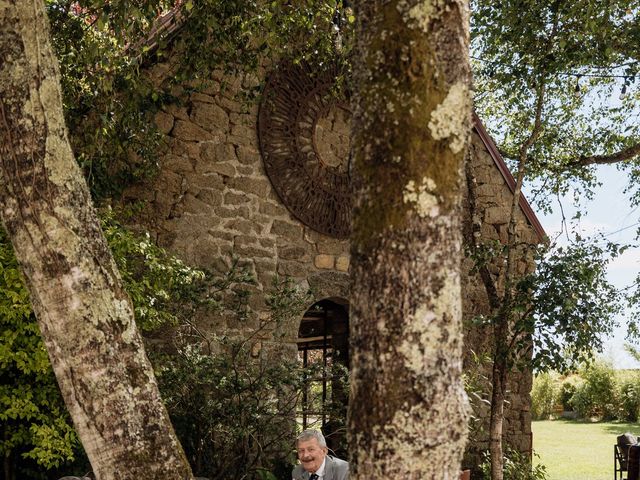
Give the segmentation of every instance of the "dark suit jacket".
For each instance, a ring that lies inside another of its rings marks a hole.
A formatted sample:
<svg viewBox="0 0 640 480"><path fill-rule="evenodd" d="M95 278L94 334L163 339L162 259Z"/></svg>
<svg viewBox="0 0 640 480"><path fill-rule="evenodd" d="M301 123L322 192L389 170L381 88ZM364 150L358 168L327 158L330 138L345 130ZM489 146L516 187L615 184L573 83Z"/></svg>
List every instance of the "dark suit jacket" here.
<svg viewBox="0 0 640 480"><path fill-rule="evenodd" d="M348 480L348 462L328 455L326 457L324 476L324 480ZM305 471L302 465L297 465L292 472L292 476L293 480L309 480L310 473Z"/></svg>

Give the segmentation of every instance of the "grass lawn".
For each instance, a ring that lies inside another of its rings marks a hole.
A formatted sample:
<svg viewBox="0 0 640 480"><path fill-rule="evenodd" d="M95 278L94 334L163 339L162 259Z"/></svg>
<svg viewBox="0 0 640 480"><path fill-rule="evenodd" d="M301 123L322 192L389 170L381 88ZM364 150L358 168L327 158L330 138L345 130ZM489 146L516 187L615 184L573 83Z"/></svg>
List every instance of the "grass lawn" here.
<svg viewBox="0 0 640 480"><path fill-rule="evenodd" d="M631 432L636 435L640 435L640 424L618 423L596 423L562 420L532 422L533 438L533 448L540 458L534 458L534 462L540 462L546 466L548 474L550 480L613 480L613 446L616 441L616 436L626 432Z"/></svg>

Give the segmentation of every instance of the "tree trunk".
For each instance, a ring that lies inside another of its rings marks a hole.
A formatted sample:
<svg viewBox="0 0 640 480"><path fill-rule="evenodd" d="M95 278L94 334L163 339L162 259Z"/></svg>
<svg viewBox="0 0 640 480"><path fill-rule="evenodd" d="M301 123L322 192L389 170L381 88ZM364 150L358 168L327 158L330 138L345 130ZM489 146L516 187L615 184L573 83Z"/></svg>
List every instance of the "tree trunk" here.
<svg viewBox="0 0 640 480"><path fill-rule="evenodd" d="M153 372L134 322L131 302L122 287L120 277L103 236L85 183L71 151L63 118L58 67L49 43L48 24L42 1L0 0L0 120L0 200L2 218L24 272L35 312L60 387L78 433L98 479L191 479L192 475L160 398Z"/></svg>
<svg viewBox="0 0 640 480"><path fill-rule="evenodd" d="M492 391L490 417L490 456L491 480L503 480L504 474L503 429L504 419L504 410L507 375L507 366L503 355L499 351L497 346L492 372ZM507 340L496 336L495 342L499 343Z"/></svg>
<svg viewBox="0 0 640 480"><path fill-rule="evenodd" d="M507 376L508 378L507 359L509 354L508 347L508 316L501 309L505 300L504 294L500 295L497 284L487 264L481 263L476 266L487 295L491 312L498 312L493 323L493 355L491 403L489 429L490 447L489 445L491 480L503 480L503 439L504 408ZM466 172L466 181L468 189L468 199L472 222L469 238L472 248L478 248L478 237L480 239L481 223L477 214L477 183L470 158L465 162ZM514 216L516 211L512 208L511 212Z"/></svg>
<svg viewBox="0 0 640 480"><path fill-rule="evenodd" d="M349 429L352 479L458 479L467 435L467 402L461 380L462 342L460 284L461 234L460 206L463 163L470 125L468 41L468 3L462 0L422 1L363 0L356 2L357 40L354 57L354 116L352 127L354 162L354 221L352 239L352 301L351 324L352 360Z"/></svg>
<svg viewBox="0 0 640 480"><path fill-rule="evenodd" d="M4 478L7 480L13 480L12 469L12 463L11 456L10 452L6 452L4 456L3 468L4 474Z"/></svg>
<svg viewBox="0 0 640 480"><path fill-rule="evenodd" d="M520 148L515 186L512 198L508 228L507 253L504 272L504 291L501 303L501 310L497 315L494 327L494 346L490 424L490 440L491 480L503 480L504 474L504 456L503 439L504 407L510 364L517 354L514 350L510 340L513 323L512 313L505 311L511 304L514 294L514 287L517 282L516 260L524 254L520 244L517 226L517 213L520 208L520 199L522 186L527 169L529 148L534 145L542 130L542 118L544 101L546 90L545 83L541 82L537 90L535 123L531 133L525 142ZM487 293L491 299L492 293L491 288L487 288ZM485 288L490 285L485 280Z"/></svg>

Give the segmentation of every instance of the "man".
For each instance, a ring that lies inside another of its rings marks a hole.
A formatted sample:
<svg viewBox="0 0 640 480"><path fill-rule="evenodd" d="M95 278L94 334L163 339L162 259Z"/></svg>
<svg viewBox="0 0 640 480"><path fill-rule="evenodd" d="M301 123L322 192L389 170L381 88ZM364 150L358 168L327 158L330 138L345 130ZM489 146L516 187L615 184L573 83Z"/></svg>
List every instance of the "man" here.
<svg viewBox="0 0 640 480"><path fill-rule="evenodd" d="M296 442L297 453L300 464L295 467L292 472L292 476L293 480L348 480L348 463L340 459L327 455L328 450L325 439L321 432L316 430L305 430L297 437Z"/></svg>

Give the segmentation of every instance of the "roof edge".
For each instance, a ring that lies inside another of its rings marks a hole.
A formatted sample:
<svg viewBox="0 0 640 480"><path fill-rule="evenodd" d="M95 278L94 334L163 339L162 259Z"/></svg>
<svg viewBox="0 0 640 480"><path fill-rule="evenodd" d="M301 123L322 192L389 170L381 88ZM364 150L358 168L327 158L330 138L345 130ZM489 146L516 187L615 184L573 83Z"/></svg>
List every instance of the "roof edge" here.
<svg viewBox="0 0 640 480"><path fill-rule="evenodd" d="M486 130L482 122L474 109L473 114L473 127L476 131L513 194L515 191L516 181L505 162L503 157L498 150L493 140ZM540 243L546 242L548 237L540 222L526 198L521 192L519 198L519 205L528 221L529 221L538 236Z"/></svg>
<svg viewBox="0 0 640 480"><path fill-rule="evenodd" d="M153 53L158 49L161 38L169 40L181 29L184 24L186 19L185 15L181 12L183 0L177 0L175 5L171 8L157 17L146 36L141 38L133 44L126 47L136 54L145 57Z"/></svg>

